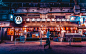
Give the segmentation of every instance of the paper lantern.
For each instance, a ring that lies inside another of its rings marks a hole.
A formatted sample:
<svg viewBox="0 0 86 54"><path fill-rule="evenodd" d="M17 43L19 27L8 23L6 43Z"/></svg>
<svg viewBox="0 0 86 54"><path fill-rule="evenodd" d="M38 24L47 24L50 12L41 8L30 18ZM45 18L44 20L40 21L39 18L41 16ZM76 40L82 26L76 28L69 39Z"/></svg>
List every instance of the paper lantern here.
<svg viewBox="0 0 86 54"><path fill-rule="evenodd" d="M63 27L63 30L65 30L65 27Z"/></svg>
<svg viewBox="0 0 86 54"><path fill-rule="evenodd" d="M68 26L67 28L66 26L66 30L69 30Z"/></svg>
<svg viewBox="0 0 86 54"><path fill-rule="evenodd" d="M85 24L82 24L82 26L85 26Z"/></svg>
<svg viewBox="0 0 86 54"><path fill-rule="evenodd" d="M77 27L74 29L77 30Z"/></svg>

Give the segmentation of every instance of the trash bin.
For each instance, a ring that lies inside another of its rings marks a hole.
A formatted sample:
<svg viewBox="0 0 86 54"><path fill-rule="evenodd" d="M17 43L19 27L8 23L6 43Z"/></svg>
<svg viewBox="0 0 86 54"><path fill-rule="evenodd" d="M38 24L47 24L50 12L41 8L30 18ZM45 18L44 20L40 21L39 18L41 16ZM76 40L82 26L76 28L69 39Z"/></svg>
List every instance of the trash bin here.
<svg viewBox="0 0 86 54"><path fill-rule="evenodd" d="M25 42L25 36L20 36L20 42Z"/></svg>

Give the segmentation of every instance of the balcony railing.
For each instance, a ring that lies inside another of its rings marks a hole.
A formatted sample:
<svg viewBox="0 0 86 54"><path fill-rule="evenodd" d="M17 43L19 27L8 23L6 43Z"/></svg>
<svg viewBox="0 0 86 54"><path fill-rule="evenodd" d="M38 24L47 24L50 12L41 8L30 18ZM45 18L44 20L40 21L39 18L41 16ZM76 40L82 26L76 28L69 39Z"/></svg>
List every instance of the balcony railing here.
<svg viewBox="0 0 86 54"><path fill-rule="evenodd" d="M38 3L35 3L23 2L24 3L20 2L4 2L4 4L5 4L9 7L17 7L15 8L20 7L73 7L74 5L74 3L56 3L58 2L50 3L40 3L42 2Z"/></svg>

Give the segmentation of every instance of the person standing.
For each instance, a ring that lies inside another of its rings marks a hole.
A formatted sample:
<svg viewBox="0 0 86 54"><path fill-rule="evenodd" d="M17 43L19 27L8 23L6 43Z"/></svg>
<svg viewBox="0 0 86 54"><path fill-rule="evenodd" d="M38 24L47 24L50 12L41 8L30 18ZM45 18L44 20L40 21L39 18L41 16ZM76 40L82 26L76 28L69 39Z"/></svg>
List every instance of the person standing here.
<svg viewBox="0 0 86 54"><path fill-rule="evenodd" d="M47 37L46 44L44 45L44 49L48 44L50 49L51 48L50 45L50 38L49 40L50 33L48 28L47 35Z"/></svg>
<svg viewBox="0 0 86 54"><path fill-rule="evenodd" d="M61 39L59 40L62 42L64 38L63 37L65 36L65 32L67 31L63 30L63 27L60 35Z"/></svg>
<svg viewBox="0 0 86 54"><path fill-rule="evenodd" d="M44 32L42 28L41 33L41 39L44 35Z"/></svg>

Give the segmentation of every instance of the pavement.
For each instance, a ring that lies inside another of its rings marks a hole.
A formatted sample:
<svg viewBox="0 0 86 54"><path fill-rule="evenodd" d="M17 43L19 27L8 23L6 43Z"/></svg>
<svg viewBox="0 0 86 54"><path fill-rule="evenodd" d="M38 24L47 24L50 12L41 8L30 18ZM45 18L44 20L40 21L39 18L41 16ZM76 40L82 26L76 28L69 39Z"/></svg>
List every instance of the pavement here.
<svg viewBox="0 0 86 54"><path fill-rule="evenodd" d="M76 43L72 42L70 46L68 42L51 42L51 47L53 48L49 49L48 50L48 45L44 50L44 46L45 42L42 43L42 45L40 45L40 42L30 42L20 43L16 43L16 45L14 45L14 42L7 41L1 44L0 45L0 54L86 54L86 42L74 42Z"/></svg>

